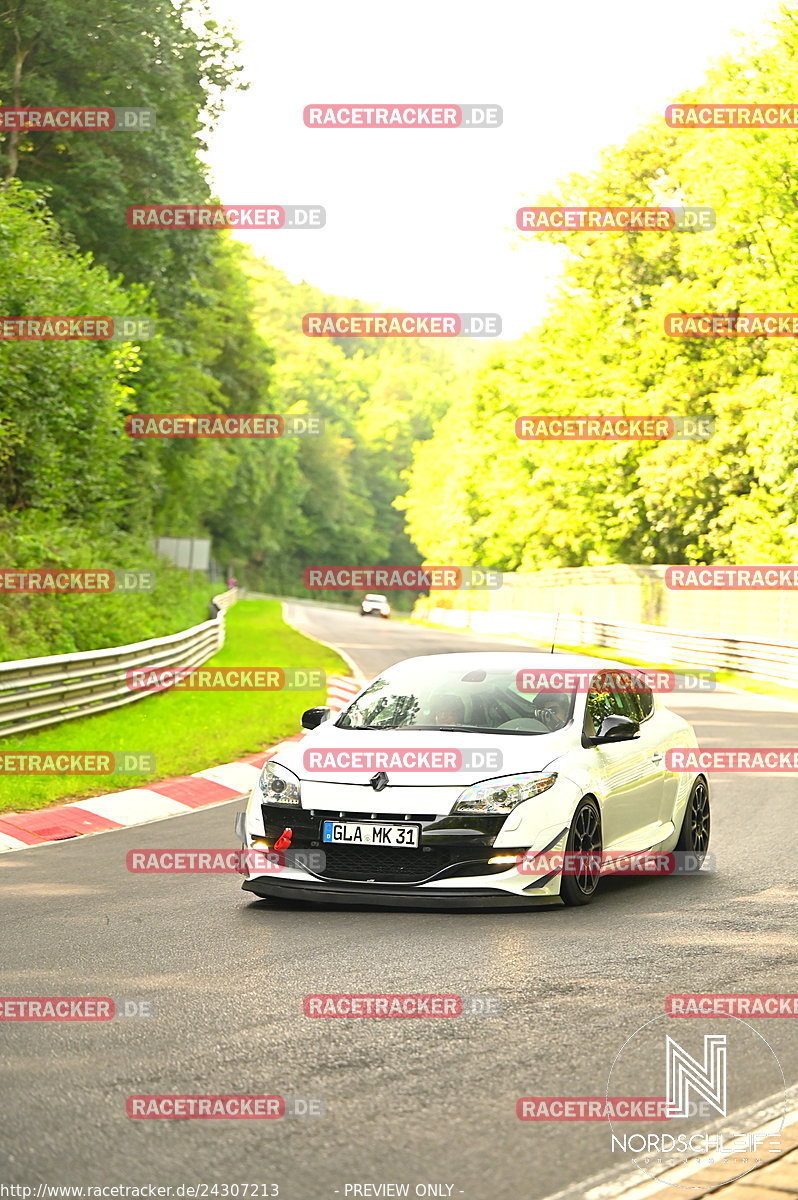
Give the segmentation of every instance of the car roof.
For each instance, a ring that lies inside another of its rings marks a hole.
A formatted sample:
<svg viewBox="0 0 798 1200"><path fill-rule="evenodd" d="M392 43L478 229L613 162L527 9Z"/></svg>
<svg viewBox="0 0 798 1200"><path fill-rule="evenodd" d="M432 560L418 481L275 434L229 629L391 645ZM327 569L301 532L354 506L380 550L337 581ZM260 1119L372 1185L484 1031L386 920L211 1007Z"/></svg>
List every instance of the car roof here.
<svg viewBox="0 0 798 1200"><path fill-rule="evenodd" d="M369 593L364 596L364 599L381 600L386 600L386 596L382 594L373 593Z"/></svg>
<svg viewBox="0 0 798 1200"><path fill-rule="evenodd" d="M467 671L481 668L487 670L519 670L525 668L568 670L600 670L614 669L628 671L645 669L607 659L573 654L556 654L519 650L504 651L447 653L412 657L394 664L379 674L386 674L400 667L415 666L434 668L436 664L444 668Z"/></svg>

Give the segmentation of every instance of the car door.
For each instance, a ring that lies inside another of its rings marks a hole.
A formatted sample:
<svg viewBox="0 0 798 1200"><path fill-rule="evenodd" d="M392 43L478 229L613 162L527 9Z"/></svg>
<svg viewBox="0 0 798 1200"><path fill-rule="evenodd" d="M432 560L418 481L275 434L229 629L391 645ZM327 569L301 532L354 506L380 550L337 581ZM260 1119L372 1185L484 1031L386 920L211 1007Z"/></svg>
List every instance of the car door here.
<svg viewBox="0 0 798 1200"><path fill-rule="evenodd" d="M650 845L657 839L660 831L656 828L665 820L668 803L666 784L668 777L665 760L666 738L663 731L661 710L657 712L652 691L643 677L634 672L630 672L633 686L627 696L630 707L636 710L638 714L634 719L638 720L640 728L640 746L648 764L648 775L650 782L650 794L644 809L640 815L643 822L640 827L641 831L649 830L651 835Z"/></svg>
<svg viewBox="0 0 798 1200"><path fill-rule="evenodd" d="M619 848L630 850L646 849L650 844L645 835L658 825L662 799L664 775L664 759L657 759L653 739L645 727L651 723L643 721L639 738L591 747L589 751L592 769L601 779L604 849ZM641 721L642 711L637 695L636 685L629 674L615 670L598 672L592 679L586 699L584 733L588 737L597 736L604 717L618 715L629 717L637 722Z"/></svg>

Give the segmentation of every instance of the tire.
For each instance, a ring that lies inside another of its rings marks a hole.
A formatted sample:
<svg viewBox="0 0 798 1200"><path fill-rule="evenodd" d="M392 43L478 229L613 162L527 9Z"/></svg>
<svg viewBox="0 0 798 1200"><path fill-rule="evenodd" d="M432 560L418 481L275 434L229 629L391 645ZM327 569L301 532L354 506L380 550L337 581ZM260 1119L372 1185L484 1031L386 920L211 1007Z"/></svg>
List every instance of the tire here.
<svg viewBox="0 0 798 1200"><path fill-rule="evenodd" d="M678 841L675 848L676 852L688 853L694 856L694 863L684 866L677 861L677 871L681 873L691 873L699 871L707 853L711 828L711 819L708 783L702 775L694 783L688 800Z"/></svg>
<svg viewBox="0 0 798 1200"><path fill-rule="evenodd" d="M603 847L602 842L600 813L595 801L590 798L585 798L580 801L572 821L566 844L566 853L578 853L601 854ZM563 874L561 880L560 897L566 906L576 906L589 904L592 900L600 879L600 870L594 874L590 874L587 866L584 871L576 874Z"/></svg>

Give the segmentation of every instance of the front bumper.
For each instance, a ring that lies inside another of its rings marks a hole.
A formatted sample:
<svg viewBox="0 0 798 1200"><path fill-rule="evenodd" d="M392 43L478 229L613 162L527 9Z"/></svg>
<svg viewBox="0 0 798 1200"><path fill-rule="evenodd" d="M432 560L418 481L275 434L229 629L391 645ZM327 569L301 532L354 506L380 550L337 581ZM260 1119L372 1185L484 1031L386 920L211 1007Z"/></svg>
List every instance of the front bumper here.
<svg viewBox="0 0 798 1200"><path fill-rule="evenodd" d="M324 902L449 907L505 907L559 900L560 877L539 878L520 872L512 860L529 849L524 846L495 846L506 815L448 815L442 817L298 809L264 803L260 807L264 830L263 839L270 846L290 827L292 851L313 851L306 866L287 866L278 872L251 873L242 887L263 897L283 897ZM322 844L320 823L327 819L419 824L421 845L413 849L359 845ZM544 849L550 850L567 836L565 828ZM500 864L489 861L499 854L506 860ZM255 844L263 844L258 834ZM313 865L323 856L323 864Z"/></svg>

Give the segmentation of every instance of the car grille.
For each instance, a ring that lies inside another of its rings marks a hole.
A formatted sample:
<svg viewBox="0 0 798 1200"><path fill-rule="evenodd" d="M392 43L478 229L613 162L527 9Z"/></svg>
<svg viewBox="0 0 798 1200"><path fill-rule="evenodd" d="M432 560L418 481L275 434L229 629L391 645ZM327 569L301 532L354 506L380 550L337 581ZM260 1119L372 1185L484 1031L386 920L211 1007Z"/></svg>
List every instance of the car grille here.
<svg viewBox="0 0 798 1200"><path fill-rule="evenodd" d="M339 846L324 847L326 858L324 871L318 872L322 877L364 881L378 879L383 882L418 882L428 878L452 863L452 851L443 849L415 850L392 847L381 847Z"/></svg>
<svg viewBox="0 0 798 1200"><path fill-rule="evenodd" d="M268 836L277 836L289 823L294 833L293 848L315 848L323 850L325 856L325 870L312 872L320 879L348 880L353 882L420 883L443 872L447 875L468 876L498 873L507 869L504 865L488 865L487 860L492 853L493 840L504 817L478 818L485 827L485 838L466 839L440 846L430 845L412 848L321 843L320 822L324 820L379 821L390 824L417 823L424 829L449 818L428 814L371 812L336 810L300 810L289 813L281 807L263 804L264 827Z"/></svg>

